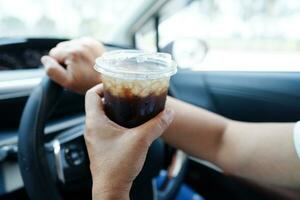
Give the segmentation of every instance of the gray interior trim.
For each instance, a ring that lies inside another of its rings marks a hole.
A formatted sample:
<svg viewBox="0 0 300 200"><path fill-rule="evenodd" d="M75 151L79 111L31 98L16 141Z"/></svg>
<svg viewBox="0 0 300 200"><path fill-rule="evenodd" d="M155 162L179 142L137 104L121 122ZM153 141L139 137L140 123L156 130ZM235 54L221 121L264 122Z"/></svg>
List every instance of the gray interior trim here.
<svg viewBox="0 0 300 200"><path fill-rule="evenodd" d="M118 44L126 45L130 45L130 42L132 42L133 36L136 31L155 14L159 11L162 6L170 0L143 0L133 6L131 14L125 17L119 22L120 24L112 33L110 36L109 40L114 42Z"/></svg>
<svg viewBox="0 0 300 200"><path fill-rule="evenodd" d="M2 164L1 173L3 173L4 179L5 188L5 192L11 192L23 187L23 183L20 172L19 167L17 162L9 161L4 161ZM62 130L67 129L80 124L83 124L85 119L84 115L80 115L72 118L63 120L61 119L57 122L53 122L45 128L45 133L50 134ZM59 140L53 140L52 145L54 152L57 169L58 176L61 181L64 182L64 177L61 160L62 161L61 157L60 144ZM18 139L18 131L7 133L12 135L6 139L0 139L0 148L4 148L13 145L17 145ZM75 135L77 136L84 133L81 132Z"/></svg>
<svg viewBox="0 0 300 200"><path fill-rule="evenodd" d="M62 163L61 152L60 143L58 139L55 139L52 144L53 149L55 158L56 169L58 176L59 180L63 182L61 183L65 183L65 181L63 169Z"/></svg>
<svg viewBox="0 0 300 200"><path fill-rule="evenodd" d="M176 157L174 165L174 168L171 173L172 173L172 177L176 177L179 173L180 172L187 157L187 156L183 151L179 150L176 153Z"/></svg>
<svg viewBox="0 0 300 200"><path fill-rule="evenodd" d="M82 124L84 123L85 117L84 115L78 115L80 116L76 116L69 119L64 119L66 120L61 119L57 121L55 121L50 124L46 126L45 130L45 134L49 134L62 130L70 128L77 125ZM6 146L8 145L17 144L18 140L18 132L17 130L15 131L9 132L6 134L10 135L6 138L0 140L0 147ZM0 136L2 134L1 130L0 132Z"/></svg>
<svg viewBox="0 0 300 200"><path fill-rule="evenodd" d="M196 162L206 166L214 170L222 173L223 171L223 170L214 164L210 162L203 160L190 156L189 155L189 159L190 159Z"/></svg>
<svg viewBox="0 0 300 200"><path fill-rule="evenodd" d="M41 79L45 74L44 70L42 69L35 69L33 70L21 70L5 71L0 73L0 100L2 99L6 99L20 97L24 97L29 95L33 89L34 88L40 83Z"/></svg>
<svg viewBox="0 0 300 200"><path fill-rule="evenodd" d="M131 30L130 30L132 34L139 30L144 24L160 10L169 0L158 0L154 2L149 6L147 10L146 8L144 13L140 16L136 20L132 26Z"/></svg>
<svg viewBox="0 0 300 200"><path fill-rule="evenodd" d="M55 132L72 127L80 124L84 123L85 119L85 117L84 115L80 115L78 116L71 118L73 119L65 120L61 120L61 122L54 122L50 125L46 126L45 130L45 134L50 134L54 132Z"/></svg>
<svg viewBox="0 0 300 200"><path fill-rule="evenodd" d="M3 163L2 164L2 174L3 172L5 192L11 192L16 190L24 186L20 172L19 167L17 162L5 162Z"/></svg>

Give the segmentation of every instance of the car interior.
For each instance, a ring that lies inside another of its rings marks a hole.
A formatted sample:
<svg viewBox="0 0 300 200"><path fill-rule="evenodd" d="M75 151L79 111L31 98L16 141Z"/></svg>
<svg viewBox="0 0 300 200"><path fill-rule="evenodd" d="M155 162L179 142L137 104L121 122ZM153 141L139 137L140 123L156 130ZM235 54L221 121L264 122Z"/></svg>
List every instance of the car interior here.
<svg viewBox="0 0 300 200"><path fill-rule="evenodd" d="M83 137L85 124L84 97L63 88L52 81L46 76L40 60L41 56L45 55L60 42L75 38L77 35L62 36L54 32L52 36L16 35L12 34L0 35L0 159L1 163L0 182L0 199L91 199L91 177L89 169L89 161ZM222 4L221 1L203 0L150 0L140 1L132 0L125 17L116 18L117 23L113 26L114 31L103 42L107 51L123 49L142 49L170 53L179 65L178 72L171 80L168 94L176 98L235 120L251 122L294 122L300 119L300 69L294 66L299 65L300 53L296 51L298 62L289 67L290 60L282 64L283 69L275 70L271 66L267 68L259 64L260 57L254 59L253 70L250 62L248 69L236 68L228 70L222 67L223 60L216 64L214 69L188 66L204 66L214 48L205 38L190 36L170 38L165 33L174 33L176 28L180 29L180 21L171 26L169 20L178 20L177 14L193 10L207 6L209 12ZM166 144L162 139L157 139L150 148L143 170L135 181L131 193L131 199L188 199L177 195L184 184L193 194L189 199L297 199L294 193L277 187L268 186L224 174L221 169L209 162L191 157L183 152ZM126 8L126 3L119 1L105 1L108 6ZM164 172L169 177L157 186L154 179ZM1 11L6 6L0 6L0 26L6 28ZM265 6L270 1L264 0L265 4L257 2L255 5ZM230 5L238 4L239 1L231 1ZM5 5L9 5L8 1L0 0ZM249 7L252 3L244 3L243 6ZM45 1L46 8L52 1ZM96 1L86 1L93 5ZM80 9L79 3L75 8ZM190 20L190 16L183 19ZM84 31L81 35L88 35ZM212 58L213 62L219 58ZM11 20L10 25L15 25ZM144 49L143 44L148 44Z"/></svg>

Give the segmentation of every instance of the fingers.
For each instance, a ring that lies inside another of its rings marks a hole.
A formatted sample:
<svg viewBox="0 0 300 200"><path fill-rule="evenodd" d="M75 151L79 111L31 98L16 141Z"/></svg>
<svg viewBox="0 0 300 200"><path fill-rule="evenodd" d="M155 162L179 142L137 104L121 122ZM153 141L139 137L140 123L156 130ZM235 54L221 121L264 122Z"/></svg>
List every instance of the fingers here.
<svg viewBox="0 0 300 200"><path fill-rule="evenodd" d="M84 46L90 49L91 53L95 54L94 55L94 57L98 57L102 55L105 50L104 46L103 45L103 44L96 40L92 38L86 37L81 37L83 38L79 38L78 41Z"/></svg>
<svg viewBox="0 0 300 200"><path fill-rule="evenodd" d="M97 118L97 120L102 120L105 115L103 108L102 95L103 97L103 86L104 85L100 84L95 86L94 87L87 91L85 98L85 103L86 117L92 119Z"/></svg>
<svg viewBox="0 0 300 200"><path fill-rule="evenodd" d="M44 56L40 59L43 64L45 68L47 75L53 80L61 85L65 87L68 87L68 83L69 83L71 78L66 69L65 69L54 59L49 56Z"/></svg>
<svg viewBox="0 0 300 200"><path fill-rule="evenodd" d="M98 57L102 55L105 50L104 46L98 41L94 39L87 37L84 37L80 38L68 41L61 42L57 44L55 48L51 49L49 53L49 55L53 57L59 61L61 63L65 63L66 60L70 59L74 59L75 60L79 58L83 58L94 61L95 57Z"/></svg>
<svg viewBox="0 0 300 200"><path fill-rule="evenodd" d="M57 60L61 63L65 63L65 62L67 59L72 60L77 60L80 58L84 57L86 53L83 49L83 48L78 46L74 47L70 46L59 46L50 50L49 55Z"/></svg>
<svg viewBox="0 0 300 200"><path fill-rule="evenodd" d="M88 46L90 45L84 45L84 43L81 43L75 40L74 41L70 41L59 44L54 48L50 50L49 55L54 58L58 60L60 63L64 63L68 60L72 60L77 61L80 59L85 59L89 60L94 61L94 59L93 50Z"/></svg>
<svg viewBox="0 0 300 200"><path fill-rule="evenodd" d="M152 119L145 123L133 129L139 139L144 139L147 143L149 145L156 139L161 136L163 132L167 129L173 120L174 118L174 111L170 109L166 108L165 110Z"/></svg>

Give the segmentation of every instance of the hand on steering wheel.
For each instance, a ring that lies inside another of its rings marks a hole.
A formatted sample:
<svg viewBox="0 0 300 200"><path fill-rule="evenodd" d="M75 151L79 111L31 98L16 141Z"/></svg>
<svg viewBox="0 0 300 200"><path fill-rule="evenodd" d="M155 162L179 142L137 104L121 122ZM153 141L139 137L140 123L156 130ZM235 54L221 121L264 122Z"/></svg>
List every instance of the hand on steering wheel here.
<svg viewBox="0 0 300 200"><path fill-rule="evenodd" d="M85 94L85 92L93 86L101 82L101 78L98 72L97 74L93 68L96 58L102 55L105 50L102 44L96 40L89 38L80 38L78 39L72 40L59 43L49 52L49 56L43 56L41 61L45 67L46 72L49 77L57 83L70 90L81 94ZM62 65L66 65L65 69Z"/></svg>

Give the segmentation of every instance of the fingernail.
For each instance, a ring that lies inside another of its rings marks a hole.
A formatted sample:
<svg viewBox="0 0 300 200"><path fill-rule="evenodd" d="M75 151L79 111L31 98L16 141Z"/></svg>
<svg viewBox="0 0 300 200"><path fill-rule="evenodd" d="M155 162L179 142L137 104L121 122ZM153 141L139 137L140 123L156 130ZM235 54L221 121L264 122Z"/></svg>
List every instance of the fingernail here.
<svg viewBox="0 0 300 200"><path fill-rule="evenodd" d="M49 58L47 56L43 56L41 59L41 61L44 65L45 64L49 62Z"/></svg>

